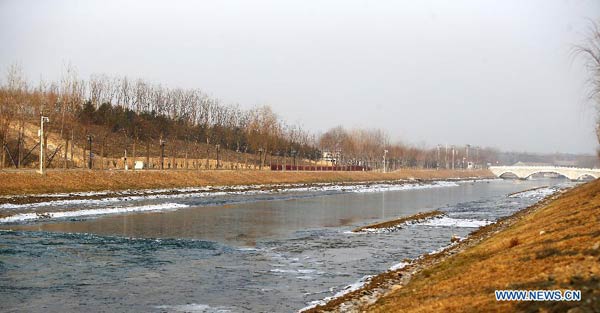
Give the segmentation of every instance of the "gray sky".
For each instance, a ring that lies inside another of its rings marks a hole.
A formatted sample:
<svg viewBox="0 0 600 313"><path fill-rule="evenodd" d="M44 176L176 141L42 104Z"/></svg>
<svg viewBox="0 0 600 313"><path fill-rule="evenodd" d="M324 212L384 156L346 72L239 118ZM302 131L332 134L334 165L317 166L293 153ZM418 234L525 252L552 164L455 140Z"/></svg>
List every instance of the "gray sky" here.
<svg viewBox="0 0 600 313"><path fill-rule="evenodd" d="M415 144L433 146L439 143L483 145L518 151L592 153L596 146L593 130L595 112L586 100L584 83L587 76L580 61L572 61L571 46L582 42L591 20L600 21L600 1L524 1L520 0L488 1L280 1L228 0L194 1L0 1L0 70L4 74L9 63L20 62L31 80L58 80L67 62L73 64L84 79L93 73L115 74L144 79L172 87L196 87L229 103L238 103L243 107L269 103L282 118L317 132L339 124L350 127L379 127L387 130L392 138Z"/></svg>

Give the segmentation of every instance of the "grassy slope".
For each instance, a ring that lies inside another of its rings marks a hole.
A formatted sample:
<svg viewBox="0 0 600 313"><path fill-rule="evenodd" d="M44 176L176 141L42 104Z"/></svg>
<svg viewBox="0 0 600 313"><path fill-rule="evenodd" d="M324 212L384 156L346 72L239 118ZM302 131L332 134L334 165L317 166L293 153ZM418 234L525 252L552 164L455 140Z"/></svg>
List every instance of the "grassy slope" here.
<svg viewBox="0 0 600 313"><path fill-rule="evenodd" d="M41 193L87 191L136 189L189 187L193 186L259 184L333 182L370 181L402 179L410 178L427 179L462 178L473 177L492 177L491 173L487 170L477 171L423 170L403 170L390 173L366 172L290 172L214 170L210 171L179 170L169 171L95 171L79 170L59 171L49 171L43 176L31 171L23 172L0 172L0 195L30 194Z"/></svg>
<svg viewBox="0 0 600 313"><path fill-rule="evenodd" d="M569 191L555 200L529 214L523 215L514 225L494 235L475 246L415 275L407 285L397 289L378 300L368 311L381 312L482 311L565 311L573 307L580 307L576 312L600 312L600 179ZM495 302L494 293L496 289L544 290L557 289L581 289L583 302Z"/></svg>

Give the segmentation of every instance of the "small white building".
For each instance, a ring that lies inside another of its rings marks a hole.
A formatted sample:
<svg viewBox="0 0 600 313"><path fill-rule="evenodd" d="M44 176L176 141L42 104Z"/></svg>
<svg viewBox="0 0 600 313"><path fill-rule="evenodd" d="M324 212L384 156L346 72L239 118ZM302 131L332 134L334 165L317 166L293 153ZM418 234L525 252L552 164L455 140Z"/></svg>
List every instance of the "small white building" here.
<svg viewBox="0 0 600 313"><path fill-rule="evenodd" d="M136 170L140 170L144 168L144 162L142 161L135 161L134 168Z"/></svg>
<svg viewBox="0 0 600 313"><path fill-rule="evenodd" d="M336 152L324 150L322 153L322 157L321 160L324 161L328 162L335 163L339 160L341 155L341 151L334 151Z"/></svg>

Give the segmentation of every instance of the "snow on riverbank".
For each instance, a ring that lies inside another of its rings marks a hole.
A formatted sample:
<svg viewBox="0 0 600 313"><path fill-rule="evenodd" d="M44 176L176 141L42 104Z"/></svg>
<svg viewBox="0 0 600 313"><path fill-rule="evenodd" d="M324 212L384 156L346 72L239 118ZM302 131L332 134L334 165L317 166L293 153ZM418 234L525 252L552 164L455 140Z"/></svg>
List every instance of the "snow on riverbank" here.
<svg viewBox="0 0 600 313"><path fill-rule="evenodd" d="M188 205L173 203L164 203L166 204L148 205L142 206L124 207L97 209L92 209L71 211L36 213L30 213L18 214L2 218L0 218L0 223L6 223L21 222L35 220L42 220L60 218L64 218L101 215L109 214L139 212L160 211L178 209L188 207Z"/></svg>
<svg viewBox="0 0 600 313"><path fill-rule="evenodd" d="M510 198L529 198L533 197L542 198L550 195L556 192L557 192L558 189L554 187L544 187L535 189L529 190L527 190L522 192L516 193L509 195Z"/></svg>
<svg viewBox="0 0 600 313"><path fill-rule="evenodd" d="M351 284L346 286L332 296L320 300L310 301L309 305L299 310L298 312L303 312L315 308L316 306L323 305L330 301L344 296L349 293L360 289L368 283L374 275L365 275L359 280ZM393 265L389 268L389 271L394 271L399 270L405 267L411 263L405 262L400 262Z"/></svg>
<svg viewBox="0 0 600 313"><path fill-rule="evenodd" d="M453 181L435 181L427 183L405 183L401 182L393 183L382 183L374 184L364 183L352 185L320 184L309 185L311 186L290 184L278 185L256 185L225 187L211 187L175 189L167 190L163 189L114 193L112 197L105 197L93 199L69 199L53 200L34 203L28 203L20 204L10 203L0 204L0 209L8 209L13 210L54 206L85 205L92 205L105 204L126 201L133 201L163 199L174 199L204 197L214 197L232 195L241 195L274 194L284 192L347 192L364 193L438 188L458 186L458 183ZM107 192L91 193L81 193L49 195L48 197L86 197L107 195Z"/></svg>
<svg viewBox="0 0 600 313"><path fill-rule="evenodd" d="M418 223L415 225L438 227L457 227L476 228L488 225L494 223L491 221L484 220L466 219L457 219L445 216L433 218L427 220L423 222Z"/></svg>
<svg viewBox="0 0 600 313"><path fill-rule="evenodd" d="M323 299L310 302L309 306L302 308L298 312L306 311L316 307L316 306L323 305L330 301L334 299L339 298L351 292L358 290L364 286L365 284L369 282L373 275L366 275L356 282L346 286L339 291L331 297L327 297Z"/></svg>

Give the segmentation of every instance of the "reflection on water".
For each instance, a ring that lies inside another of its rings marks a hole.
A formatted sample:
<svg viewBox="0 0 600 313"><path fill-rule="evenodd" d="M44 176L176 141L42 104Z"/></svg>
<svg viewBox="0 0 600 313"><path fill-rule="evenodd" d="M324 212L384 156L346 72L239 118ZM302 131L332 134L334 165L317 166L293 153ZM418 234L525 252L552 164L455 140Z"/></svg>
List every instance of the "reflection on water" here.
<svg viewBox="0 0 600 313"><path fill-rule="evenodd" d="M0 231L0 309L30 311L78 311L91 308L113 311L175 311L180 309L206 311L295 311L314 301L329 296L362 277L380 272L405 258L413 258L446 245L453 234L464 236L474 229L465 227L413 225L392 233L374 234L347 234L348 230L357 226L441 207L453 219L495 220L533 203L540 198L534 193L523 197L508 198L507 194L521 190L564 182L559 180L500 181L466 182L454 187L370 193L337 193L325 195L318 193L281 194L266 201L255 200L216 206L194 206L173 211L106 216L81 220L9 226L16 231ZM180 203L193 204L195 199L181 199ZM156 203L161 200L146 200L144 204Z"/></svg>
<svg viewBox="0 0 600 313"><path fill-rule="evenodd" d="M490 181L486 182L466 182L453 187L372 193L345 193L323 196L318 193L311 197L301 194L296 198L289 194L279 195L287 200L249 202L216 206L198 206L172 211L108 216L78 221L37 224L11 228L13 229L89 233L130 237L171 238L185 238L204 239L243 245L254 245L256 241L265 238L279 238L293 235L295 231L315 228L334 227L363 224L378 220L384 220L445 206L509 193L518 190L538 186L541 181Z"/></svg>

